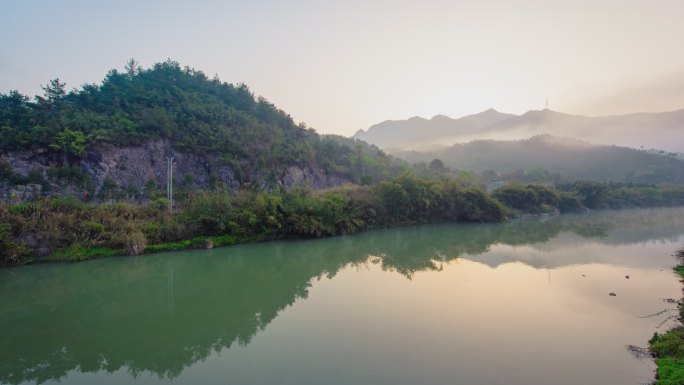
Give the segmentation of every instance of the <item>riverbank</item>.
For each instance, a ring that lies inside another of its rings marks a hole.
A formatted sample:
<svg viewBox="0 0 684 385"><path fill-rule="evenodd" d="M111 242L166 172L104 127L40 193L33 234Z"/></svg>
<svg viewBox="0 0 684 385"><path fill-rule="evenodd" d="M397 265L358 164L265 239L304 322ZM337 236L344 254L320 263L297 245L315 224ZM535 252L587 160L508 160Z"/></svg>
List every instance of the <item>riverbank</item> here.
<svg viewBox="0 0 684 385"><path fill-rule="evenodd" d="M41 261L77 261L102 256L126 254L130 255L193 248L207 248L273 239L323 237L350 234L368 229L437 222L499 222L507 219L507 209L502 203L482 190L462 186L453 181L426 180L407 174L374 186L350 186L322 191L299 189L284 189L269 191L247 188L238 190L218 189L211 191L199 191L188 197L170 212L165 200L142 205L122 203L88 204L69 198L53 197L10 205L0 204L0 264L17 264Z"/></svg>
<svg viewBox="0 0 684 385"><path fill-rule="evenodd" d="M432 223L459 222L499 222L510 218L582 211L588 209L677 206L684 204L684 186L634 187L578 182L564 191L540 185L508 185L491 193L447 179L440 180L424 179L407 173L388 181L372 186L351 185L322 191L299 189L284 189L269 191L247 188L238 190L218 189L210 191L198 191L186 197L170 213L167 201L161 199L142 205L126 203L88 204L70 198L54 197L14 204L0 204L0 265L13 265L38 262L75 261L118 255L132 255L197 248L206 248L281 239L315 238L351 234L370 229Z"/></svg>
<svg viewBox="0 0 684 385"><path fill-rule="evenodd" d="M649 342L649 349L655 360L657 367L655 385L679 385L684 384L684 325L680 325L663 334L658 334L657 331ZM674 271L681 277L684 283L684 249L681 249L675 254L679 261L678 265L674 267ZM684 320L684 299L678 302L679 321Z"/></svg>

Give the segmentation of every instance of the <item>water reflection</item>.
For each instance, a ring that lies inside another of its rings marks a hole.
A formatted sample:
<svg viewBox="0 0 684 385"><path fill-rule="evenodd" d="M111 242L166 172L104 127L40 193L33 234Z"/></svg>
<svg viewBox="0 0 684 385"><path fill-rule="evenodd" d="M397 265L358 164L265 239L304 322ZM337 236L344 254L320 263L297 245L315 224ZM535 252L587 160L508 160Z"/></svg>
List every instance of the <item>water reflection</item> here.
<svg viewBox="0 0 684 385"><path fill-rule="evenodd" d="M131 258L110 259L74 264L44 265L0 270L0 382L14 384L28 381L41 382L66 378L71 371L110 373L124 369L134 377L149 372L163 378L175 378L187 368L217 352L235 345L246 345L285 309L299 299L307 298L314 279L331 278L348 266L376 263L384 270L399 273L410 280L418 271L437 271L447 262L459 258L471 259L490 266L519 261L536 268L548 268L596 262L616 265L658 266L658 261L631 255L593 254L573 246L576 252L555 252L587 241L608 247L625 244L676 241L684 232L683 209L608 212L488 225L437 225L375 231L354 236L311 241L281 242Z"/></svg>

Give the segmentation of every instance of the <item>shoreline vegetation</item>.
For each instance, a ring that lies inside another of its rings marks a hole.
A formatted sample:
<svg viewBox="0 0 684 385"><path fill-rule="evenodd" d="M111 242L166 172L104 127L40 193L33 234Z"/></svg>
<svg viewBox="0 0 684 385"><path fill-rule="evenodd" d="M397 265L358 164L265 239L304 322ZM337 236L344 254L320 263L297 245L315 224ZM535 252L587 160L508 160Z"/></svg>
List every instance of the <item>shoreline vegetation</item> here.
<svg viewBox="0 0 684 385"><path fill-rule="evenodd" d="M439 159L412 166L363 141L338 136L320 135L262 97L256 97L245 84L229 84L171 60L144 69L132 58L123 71L112 69L99 84L86 84L70 90L56 78L43 87L44 95L31 98L16 91L0 95L0 196L11 203L0 203L0 266L46 261L78 261L98 257L213 247L268 240L346 235L369 229L442 222L500 222L512 217L623 208L684 206L684 185L665 184L676 180L677 169L667 169L666 179L647 177L662 174L655 165L635 169L626 180L659 181L664 184L609 183L576 180L569 175L554 175L541 168L516 172L503 180L492 170L483 171L481 178L465 170L452 169ZM169 212L159 184L165 171L176 156L178 181L172 183L177 205ZM488 193L484 184L500 188Z"/></svg>
<svg viewBox="0 0 684 385"><path fill-rule="evenodd" d="M652 385L675 385L684 384L684 325L681 324L662 334L656 332L649 341L649 350L654 359L657 366L656 375L656 379ZM679 262L673 269L676 274L682 279L679 281L684 283L684 248L677 251L675 255ZM678 315L677 319L681 322L684 318L684 298L678 302Z"/></svg>
<svg viewBox="0 0 684 385"><path fill-rule="evenodd" d="M368 186L349 185L326 190L286 189L263 190L255 188L232 190L225 188L193 192L180 201L172 213L167 208L168 202L162 198L143 204L118 203L88 204L72 198L50 197L34 201L0 205L0 266L56 261L79 261L101 257L142 254L198 248L208 248L280 239L314 238L350 234L369 229L444 222L499 222L512 218L600 209L679 206L684 205L684 186L642 186L580 182L558 187L529 184L509 184L489 193L479 188L464 185L451 179L423 179L412 173L405 173L391 180Z"/></svg>

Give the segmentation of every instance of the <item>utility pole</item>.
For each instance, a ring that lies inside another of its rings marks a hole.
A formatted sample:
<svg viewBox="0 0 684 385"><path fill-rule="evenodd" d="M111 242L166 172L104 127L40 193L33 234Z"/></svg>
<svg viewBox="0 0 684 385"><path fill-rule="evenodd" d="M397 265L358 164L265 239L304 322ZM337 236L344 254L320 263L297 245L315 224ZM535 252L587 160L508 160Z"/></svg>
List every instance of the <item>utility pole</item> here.
<svg viewBox="0 0 684 385"><path fill-rule="evenodd" d="M169 211L173 211L173 167L174 157L166 157L167 165L167 198L169 206Z"/></svg>

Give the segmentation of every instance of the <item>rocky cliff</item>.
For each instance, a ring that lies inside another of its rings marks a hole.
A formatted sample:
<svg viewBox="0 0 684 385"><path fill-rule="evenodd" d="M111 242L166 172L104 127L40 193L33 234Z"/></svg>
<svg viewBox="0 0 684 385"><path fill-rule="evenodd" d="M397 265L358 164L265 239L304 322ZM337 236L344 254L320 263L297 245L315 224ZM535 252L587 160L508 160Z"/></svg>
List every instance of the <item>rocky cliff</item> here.
<svg viewBox="0 0 684 385"><path fill-rule="evenodd" d="M288 167L274 175L267 170L245 174L237 171L217 156L185 153L174 148L168 140L159 139L128 147L103 146L88 150L82 159L66 162L59 155L45 149L0 154L0 163L7 164L16 177L0 181L0 199L7 201L19 201L35 199L41 196L66 194L82 200L101 199L106 196L121 197L138 201L147 199L145 191L153 188L165 191L167 176L166 157L174 158L173 178L175 186L188 190L208 189L216 185L223 185L229 188L236 188L247 183L263 188L271 186L324 188L334 187L351 182L347 178L327 172L321 167L314 165ZM69 175L59 174L59 169L71 171Z"/></svg>

